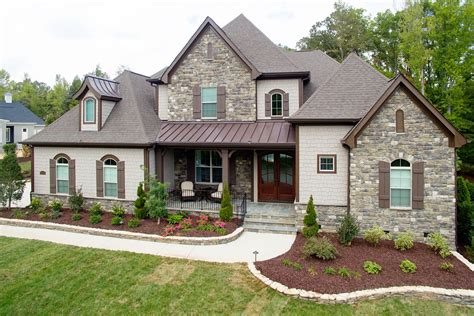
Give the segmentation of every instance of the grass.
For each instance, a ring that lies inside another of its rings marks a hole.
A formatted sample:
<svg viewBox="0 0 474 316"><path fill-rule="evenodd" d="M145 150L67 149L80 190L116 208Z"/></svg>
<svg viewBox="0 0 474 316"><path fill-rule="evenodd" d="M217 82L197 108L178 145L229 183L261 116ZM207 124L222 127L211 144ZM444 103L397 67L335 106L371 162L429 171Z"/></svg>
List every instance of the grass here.
<svg viewBox="0 0 474 316"><path fill-rule="evenodd" d="M355 305L324 305L283 296L265 286L250 275L244 264L218 264L167 258L123 252L117 252L53 244L46 242L0 237L0 315L115 314L214 314L275 315L280 314L297 315L389 315L393 314L402 315L425 314L435 315L464 314L472 314L473 310L466 307L461 307L442 302L416 300L390 299L362 302Z"/></svg>
<svg viewBox="0 0 474 316"><path fill-rule="evenodd" d="M31 175L31 161L24 161L26 162L21 162L19 163L22 172L25 177L30 177Z"/></svg>

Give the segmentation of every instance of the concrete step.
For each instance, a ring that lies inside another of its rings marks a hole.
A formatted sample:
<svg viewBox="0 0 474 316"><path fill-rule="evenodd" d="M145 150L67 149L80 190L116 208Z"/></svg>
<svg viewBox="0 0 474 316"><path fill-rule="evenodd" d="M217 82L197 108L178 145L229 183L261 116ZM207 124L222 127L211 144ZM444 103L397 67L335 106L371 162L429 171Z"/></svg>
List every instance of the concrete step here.
<svg viewBox="0 0 474 316"><path fill-rule="evenodd" d="M296 218L296 214L293 213L289 214L280 214L262 213L246 213L246 218L250 218L265 219L294 219Z"/></svg>
<svg viewBox="0 0 474 316"><path fill-rule="evenodd" d="M268 218L258 217L252 217L246 216L244 222L250 224L264 224L272 225L272 224L288 226L295 226L296 220L295 216L294 218L287 217L272 217Z"/></svg>
<svg viewBox="0 0 474 316"><path fill-rule="evenodd" d="M273 225L253 224L247 223L243 223L245 224L243 226L245 230L252 232L273 233L290 234L294 234L297 232L297 228L294 226Z"/></svg>

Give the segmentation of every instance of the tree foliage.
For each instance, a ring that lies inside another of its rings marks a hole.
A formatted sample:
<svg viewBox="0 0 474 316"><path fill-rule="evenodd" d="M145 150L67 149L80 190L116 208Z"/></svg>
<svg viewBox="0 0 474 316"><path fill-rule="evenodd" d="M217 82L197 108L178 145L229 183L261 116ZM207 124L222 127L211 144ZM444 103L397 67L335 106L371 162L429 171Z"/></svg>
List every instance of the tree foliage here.
<svg viewBox="0 0 474 316"><path fill-rule="evenodd" d="M7 144L3 146L4 152L4 156L2 160L0 160L0 204L4 206L7 205L8 210L12 209L11 208L11 203L14 201L20 200L23 194L25 183L20 167L16 159L16 152L15 154L16 144Z"/></svg>
<svg viewBox="0 0 474 316"><path fill-rule="evenodd" d="M228 221L232 220L233 214L233 207L231 202L231 198L229 188L227 183L224 183L221 202L221 206L219 215L221 220L226 221Z"/></svg>
<svg viewBox="0 0 474 316"><path fill-rule="evenodd" d="M154 179L150 179L149 184L150 190L149 188L148 197L145 203L145 208L147 211L150 218L156 219L159 225L161 217L166 217L168 213L166 207L166 195L167 197L166 189L166 185Z"/></svg>

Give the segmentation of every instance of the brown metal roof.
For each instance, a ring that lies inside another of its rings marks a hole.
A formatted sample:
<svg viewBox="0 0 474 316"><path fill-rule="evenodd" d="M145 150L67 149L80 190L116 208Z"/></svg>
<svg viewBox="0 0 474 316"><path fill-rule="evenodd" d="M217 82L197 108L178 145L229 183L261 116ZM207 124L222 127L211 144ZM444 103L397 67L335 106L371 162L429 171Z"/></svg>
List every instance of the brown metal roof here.
<svg viewBox="0 0 474 316"><path fill-rule="evenodd" d="M77 99L81 97L85 90L87 88L91 89L98 97L108 99L119 101L121 98L119 91L119 82L108 79L95 76L91 75L86 75L82 84L79 90L74 94L73 98Z"/></svg>
<svg viewBox="0 0 474 316"><path fill-rule="evenodd" d="M294 128L290 123L283 121L272 121L251 122L171 122L163 123L159 134L157 138L157 143L162 146L213 147L246 147L259 148L263 147L267 148L271 147L278 148L295 148L295 133Z"/></svg>

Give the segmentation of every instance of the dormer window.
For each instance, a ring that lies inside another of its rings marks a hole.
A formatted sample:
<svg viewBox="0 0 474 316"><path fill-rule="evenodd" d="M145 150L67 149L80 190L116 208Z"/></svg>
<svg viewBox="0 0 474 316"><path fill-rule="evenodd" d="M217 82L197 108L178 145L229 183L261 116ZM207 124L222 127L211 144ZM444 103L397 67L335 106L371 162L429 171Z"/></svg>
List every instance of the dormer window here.
<svg viewBox="0 0 474 316"><path fill-rule="evenodd" d="M92 98L86 98L83 103L84 123L89 124L95 124L96 122L96 100Z"/></svg>
<svg viewBox="0 0 474 316"><path fill-rule="evenodd" d="M271 96L271 115L274 116L282 116L283 114L283 95L280 93L273 93Z"/></svg>

